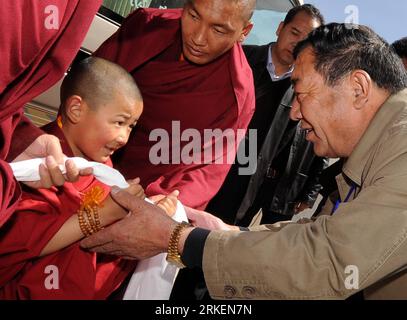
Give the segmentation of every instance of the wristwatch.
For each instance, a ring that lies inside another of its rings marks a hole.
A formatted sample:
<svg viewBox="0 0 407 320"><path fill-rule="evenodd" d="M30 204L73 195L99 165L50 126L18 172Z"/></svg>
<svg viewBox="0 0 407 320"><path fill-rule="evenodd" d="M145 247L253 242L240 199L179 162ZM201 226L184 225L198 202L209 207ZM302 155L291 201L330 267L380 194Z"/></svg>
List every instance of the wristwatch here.
<svg viewBox="0 0 407 320"><path fill-rule="evenodd" d="M181 232L184 228L192 226L190 223L185 222L181 222L176 226L172 232L169 242L166 261L173 265L174 265L179 268L185 268L185 266L182 261L178 249L178 245L181 234Z"/></svg>

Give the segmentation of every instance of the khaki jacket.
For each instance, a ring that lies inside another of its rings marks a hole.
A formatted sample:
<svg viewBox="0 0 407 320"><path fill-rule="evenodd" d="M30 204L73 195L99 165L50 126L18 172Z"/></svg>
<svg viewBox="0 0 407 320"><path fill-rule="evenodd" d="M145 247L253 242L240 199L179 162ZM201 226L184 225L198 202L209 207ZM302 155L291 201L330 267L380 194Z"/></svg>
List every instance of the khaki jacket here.
<svg viewBox="0 0 407 320"><path fill-rule="evenodd" d="M407 89L388 99L379 110L360 141L344 166L343 173L336 178L341 199L345 198L352 184L357 184L356 192L347 203L342 203L333 215L321 215L316 221L305 224L289 223L255 227L252 232L235 232L215 231L210 233L205 245L203 261L203 268L208 289L213 298L256 299L343 299L363 289L366 298L381 299L407 298L407 102Z"/></svg>

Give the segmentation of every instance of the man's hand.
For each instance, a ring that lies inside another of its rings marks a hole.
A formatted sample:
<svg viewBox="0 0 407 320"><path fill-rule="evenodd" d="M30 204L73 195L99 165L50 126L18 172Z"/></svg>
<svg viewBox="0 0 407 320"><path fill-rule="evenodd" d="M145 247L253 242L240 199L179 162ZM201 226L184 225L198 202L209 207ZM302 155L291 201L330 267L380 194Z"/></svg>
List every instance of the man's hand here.
<svg viewBox="0 0 407 320"><path fill-rule="evenodd" d="M104 212L102 216L106 223L103 225L108 225L112 223L125 217L129 213L127 209L123 207L118 203L109 195L104 202L100 213ZM128 181L129 187L125 189L123 189L131 195L140 199L144 200L145 198L144 190L140 184L140 178L136 178Z"/></svg>
<svg viewBox="0 0 407 320"><path fill-rule="evenodd" d="M67 174L63 175L59 166L64 164L64 155L58 138L52 135L45 134L40 136L23 152L12 161L14 162L37 158L46 158L46 165L41 164L39 168L40 181L30 182L23 182L27 185L33 188L49 188L52 186L59 186L63 185L65 181L74 182L78 180L80 176L93 174L92 168L88 168L81 170L78 169L72 160L68 160L65 164Z"/></svg>
<svg viewBox="0 0 407 320"><path fill-rule="evenodd" d="M239 227L226 224L220 219L207 212L198 210L185 206L184 206L187 216L191 223L195 226L203 228L210 230L239 230Z"/></svg>
<svg viewBox="0 0 407 320"><path fill-rule="evenodd" d="M111 194L112 198L123 207L130 211L130 214L123 219L108 227L85 239L81 242L81 246L95 252L121 256L130 259L142 259L151 257L162 252L166 252L171 234L177 223L168 216L158 207L143 200L137 198L122 190L117 192L117 188L114 187Z"/></svg>

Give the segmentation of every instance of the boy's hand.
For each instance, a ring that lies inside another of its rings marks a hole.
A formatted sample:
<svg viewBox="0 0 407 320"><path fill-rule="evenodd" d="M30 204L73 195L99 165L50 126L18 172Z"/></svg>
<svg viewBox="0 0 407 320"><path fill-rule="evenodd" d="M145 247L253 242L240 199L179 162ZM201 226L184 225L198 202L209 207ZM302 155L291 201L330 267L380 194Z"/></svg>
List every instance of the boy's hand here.
<svg viewBox="0 0 407 320"><path fill-rule="evenodd" d="M156 205L162 209L171 217L175 214L177 207L177 202L179 194L179 190L175 190L168 195L166 196L160 195L151 197L150 200L152 200Z"/></svg>
<svg viewBox="0 0 407 320"><path fill-rule="evenodd" d="M161 194L158 195L150 196L148 199L152 201L155 204L166 197L165 195Z"/></svg>

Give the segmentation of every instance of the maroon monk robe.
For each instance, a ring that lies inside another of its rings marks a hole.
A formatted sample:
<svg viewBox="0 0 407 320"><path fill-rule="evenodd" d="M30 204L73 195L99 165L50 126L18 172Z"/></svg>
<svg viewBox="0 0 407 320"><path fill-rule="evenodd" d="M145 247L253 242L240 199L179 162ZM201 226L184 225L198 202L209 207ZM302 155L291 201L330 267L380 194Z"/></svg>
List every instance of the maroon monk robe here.
<svg viewBox="0 0 407 320"><path fill-rule="evenodd" d="M140 177L148 195L167 193L178 188L180 192L180 200L185 204L194 208L203 209L221 186L234 158L237 144L228 149L225 143L220 153L214 153L214 141L204 141L204 129L232 130L233 135L236 139L238 129L245 131L254 110L254 92L252 74L240 44L236 44L232 49L211 63L199 66L179 59L182 51L180 20L182 10L138 9L126 19L119 30L100 47L95 54L120 64L132 74L140 88L144 101L143 113L126 146L113 161L126 178ZM172 128L172 121L180 121L180 135L187 129L196 129L202 141L198 141L199 161L192 163L183 163L179 156L184 147L192 141L191 137L185 137L181 143ZM160 128L169 133L170 151L164 151L164 156L169 156L170 164L164 163L155 164L150 156L151 148L158 143L149 138L153 130ZM209 161L203 162L204 149L209 150ZM227 163L226 158L228 151L234 153L228 156L232 160ZM214 163L216 159L221 160L221 164ZM173 133L176 141L172 144Z"/></svg>
<svg viewBox="0 0 407 320"><path fill-rule="evenodd" d="M85 251L79 245L79 241L59 251L40 258L38 256L45 246L69 218L76 213L80 205L81 195L95 186L101 186L104 192L104 198L109 194L110 188L98 181L92 176L85 176L75 183L65 183L63 187L37 190L27 188L23 188L22 198L17 207L15 212L3 227L0 236L0 299L106 299L123 281L135 267L135 262ZM61 131L54 122L45 130L59 137L65 154L72 157L72 153ZM47 288L47 283L56 283L49 280L52 275L56 275L55 266L58 270L58 289ZM51 272L48 266L54 266ZM110 159L106 164L111 165Z"/></svg>
<svg viewBox="0 0 407 320"><path fill-rule="evenodd" d="M96 12L100 5L101 0L48 0L34 1L15 0L11 1L0 1L0 23L1 27L0 38L0 172L0 228L12 213L21 192L19 186L14 180L10 167L4 160L12 160L19 154L42 133L25 119L21 122L23 106L28 102L52 86L61 78L78 51ZM52 17L59 17L58 26ZM59 29L48 29L56 25Z"/></svg>

